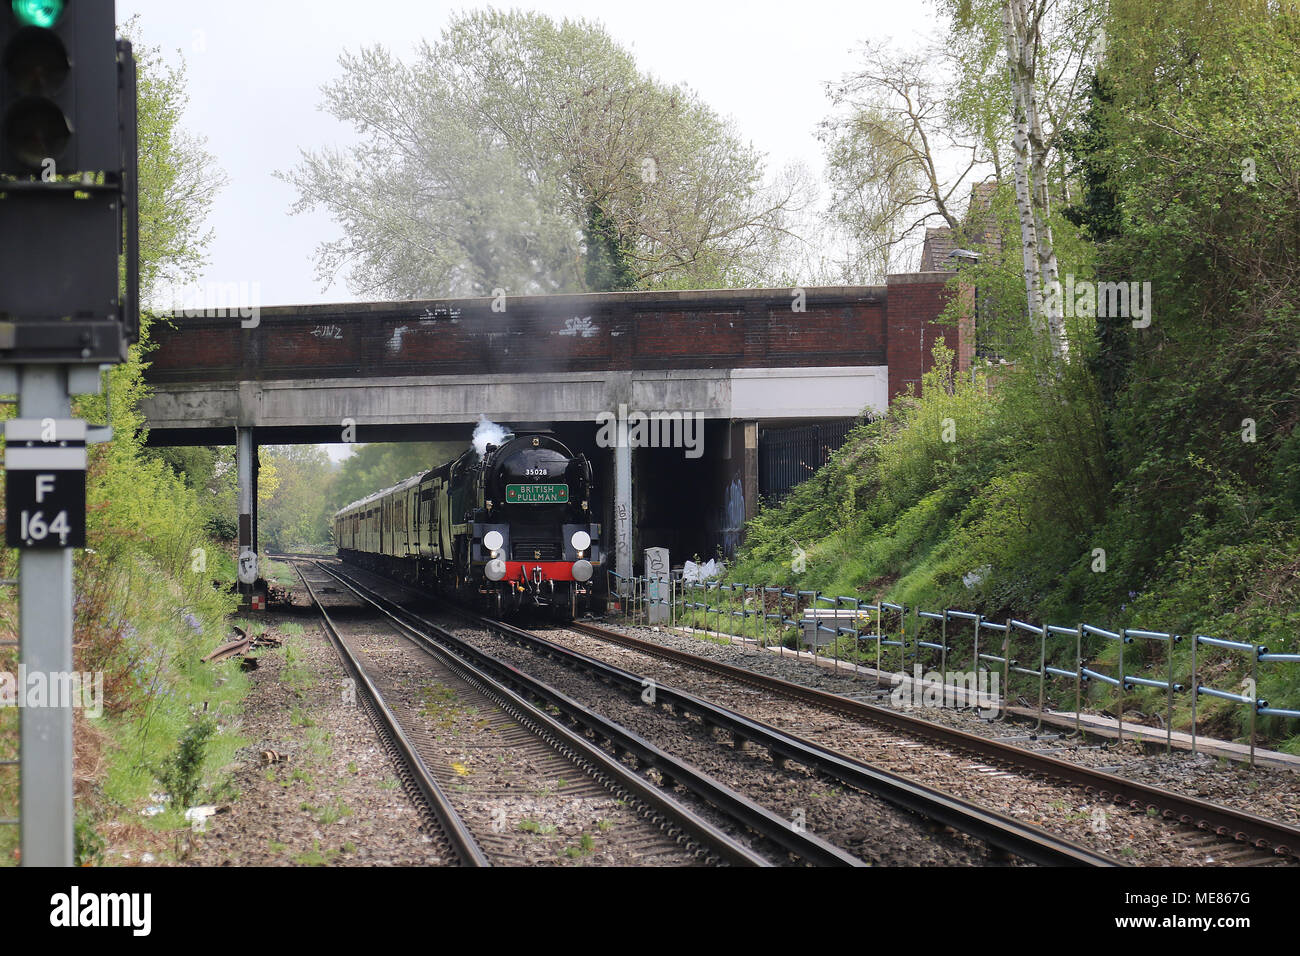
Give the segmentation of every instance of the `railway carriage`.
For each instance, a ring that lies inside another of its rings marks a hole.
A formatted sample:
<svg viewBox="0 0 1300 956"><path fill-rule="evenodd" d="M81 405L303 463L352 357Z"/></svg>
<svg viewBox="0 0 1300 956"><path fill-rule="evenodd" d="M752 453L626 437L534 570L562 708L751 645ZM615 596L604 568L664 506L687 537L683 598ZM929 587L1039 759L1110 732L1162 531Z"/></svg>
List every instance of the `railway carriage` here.
<svg viewBox="0 0 1300 956"><path fill-rule="evenodd" d="M502 616L528 608L545 608L558 618L571 618L592 606L603 560L599 523L592 523L592 468L585 455L576 455L546 431L507 436L502 445L488 445L481 456L472 448L453 461L341 508L333 518L335 545L341 559L429 590L467 600Z"/></svg>

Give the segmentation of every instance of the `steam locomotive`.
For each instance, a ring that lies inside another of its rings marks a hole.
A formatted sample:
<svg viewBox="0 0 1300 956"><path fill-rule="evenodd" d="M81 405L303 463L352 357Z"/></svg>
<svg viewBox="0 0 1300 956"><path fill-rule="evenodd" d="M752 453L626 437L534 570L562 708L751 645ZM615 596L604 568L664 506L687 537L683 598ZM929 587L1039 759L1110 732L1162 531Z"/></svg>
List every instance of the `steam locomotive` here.
<svg viewBox="0 0 1300 956"><path fill-rule="evenodd" d="M341 509L333 517L335 543L340 559L422 588L472 603L501 617L527 609L543 609L558 619L570 619L593 606L603 558L600 546L600 525L592 522L592 467L585 455L575 455L550 433L505 434L501 445L487 444L481 456L474 447L447 464L412 477Z"/></svg>

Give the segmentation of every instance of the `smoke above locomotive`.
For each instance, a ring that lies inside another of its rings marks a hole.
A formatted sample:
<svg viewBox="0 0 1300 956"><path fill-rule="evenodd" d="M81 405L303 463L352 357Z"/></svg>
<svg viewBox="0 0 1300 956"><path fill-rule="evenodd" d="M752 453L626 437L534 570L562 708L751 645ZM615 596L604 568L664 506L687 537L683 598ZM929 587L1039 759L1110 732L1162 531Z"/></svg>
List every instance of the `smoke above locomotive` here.
<svg viewBox="0 0 1300 956"><path fill-rule="evenodd" d="M605 569L600 524L592 521L594 494L591 464L585 455L576 455L548 431L526 431L518 435L481 415L468 450L454 460L344 507L334 517L335 542L341 559L395 578L425 591L450 596L505 616L529 608L544 609L557 618L568 619L594 606Z"/></svg>
<svg viewBox="0 0 1300 956"><path fill-rule="evenodd" d="M503 426L489 420L481 413L479 421L474 430L471 442L473 448L480 458L484 456L488 445L501 446L513 434Z"/></svg>

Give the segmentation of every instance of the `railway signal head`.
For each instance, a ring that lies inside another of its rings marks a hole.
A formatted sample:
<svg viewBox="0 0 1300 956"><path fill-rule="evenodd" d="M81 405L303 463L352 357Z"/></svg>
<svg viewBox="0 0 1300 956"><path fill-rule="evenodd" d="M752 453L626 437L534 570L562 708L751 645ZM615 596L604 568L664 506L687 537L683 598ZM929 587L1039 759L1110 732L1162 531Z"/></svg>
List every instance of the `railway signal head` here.
<svg viewBox="0 0 1300 956"><path fill-rule="evenodd" d="M128 344L137 338L139 301L136 96L136 70L129 42L117 40L113 0L0 0L0 333L0 363L50 362L99 364L124 360ZM126 289L120 284L123 253L126 260Z"/></svg>
<svg viewBox="0 0 1300 956"><path fill-rule="evenodd" d="M20 24L47 28L52 27L62 14L65 3L60 0L12 0L12 6L15 17Z"/></svg>
<svg viewBox="0 0 1300 956"><path fill-rule="evenodd" d="M38 174L48 182L61 172L117 171L122 166L118 121L118 92L113 0L12 0L0 14L0 173L23 178Z"/></svg>

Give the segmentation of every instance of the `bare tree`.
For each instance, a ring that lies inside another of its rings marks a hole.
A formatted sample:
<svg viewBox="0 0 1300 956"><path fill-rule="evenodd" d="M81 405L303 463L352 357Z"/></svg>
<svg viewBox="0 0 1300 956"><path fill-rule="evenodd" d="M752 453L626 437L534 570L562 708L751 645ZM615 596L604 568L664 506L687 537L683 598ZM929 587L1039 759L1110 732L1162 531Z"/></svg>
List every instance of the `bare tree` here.
<svg viewBox="0 0 1300 956"><path fill-rule="evenodd" d="M954 85L942 75L947 56L936 48L907 53L891 53L882 43L864 46L862 69L827 90L835 107L849 110L822 123L823 137L827 144L828 178L832 187L832 216L847 237L850 250L849 269L878 277L896 269L900 255L933 222L958 232L962 223L958 204L987 170L993 158L976 132L953 120Z"/></svg>

